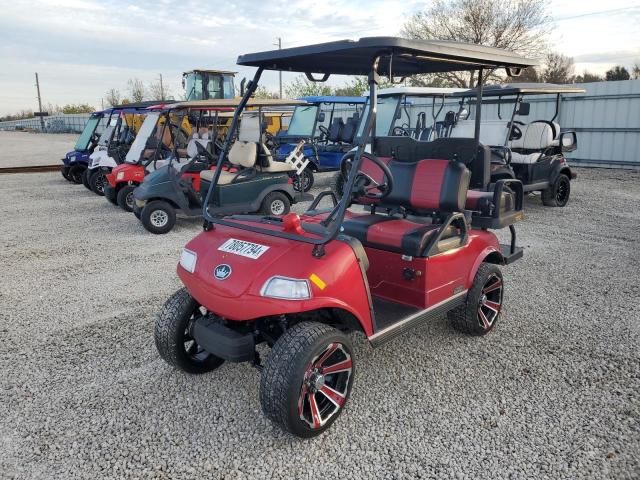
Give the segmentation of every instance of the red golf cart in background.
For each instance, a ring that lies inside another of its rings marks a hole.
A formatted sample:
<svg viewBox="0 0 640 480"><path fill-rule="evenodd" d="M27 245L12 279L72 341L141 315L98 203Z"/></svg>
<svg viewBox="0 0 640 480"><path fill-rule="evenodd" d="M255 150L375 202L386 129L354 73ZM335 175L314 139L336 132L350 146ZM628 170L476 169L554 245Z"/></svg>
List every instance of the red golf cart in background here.
<svg viewBox="0 0 640 480"><path fill-rule="evenodd" d="M509 75L536 63L504 50L447 41L422 41L388 37L372 37L243 55L238 58L238 65L258 67L235 114L217 165L224 162L240 116L265 69L304 72L310 80L326 80L331 74L368 75L370 105L357 148L342 164L347 180L339 203L331 191L320 193L303 216L292 213L283 216L235 215L221 218L211 197L221 171L218 167L203 205L204 230L183 249L177 272L185 286L169 298L156 319L155 340L160 355L170 364L190 373L203 373L219 367L224 361L250 361L261 370L260 399L265 415L286 431L301 437L314 437L328 428L344 408L354 380L355 360L349 332L360 331L375 347L415 327L447 315L453 327L468 334L483 335L493 329L502 311L504 287L500 265L509 264L523 255L516 245L514 223L522 218L523 189L519 179L502 180L490 185L490 150L479 142L482 84L478 91L479 102L473 138L439 138L429 142L406 136L372 137L377 115L377 87L382 74L391 79L436 72L476 70L481 80L483 70L504 67ZM503 246L489 229L510 227L512 243ZM264 363L255 347L263 342L272 348ZM322 200L333 199L333 207L321 208ZM369 142L372 153L364 153Z"/></svg>

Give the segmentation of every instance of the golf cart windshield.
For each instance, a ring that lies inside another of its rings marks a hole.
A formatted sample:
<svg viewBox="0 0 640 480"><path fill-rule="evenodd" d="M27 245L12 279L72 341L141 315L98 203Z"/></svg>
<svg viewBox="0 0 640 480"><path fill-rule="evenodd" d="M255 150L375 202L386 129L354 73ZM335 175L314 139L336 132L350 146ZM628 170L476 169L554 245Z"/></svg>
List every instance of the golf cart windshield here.
<svg viewBox="0 0 640 480"><path fill-rule="evenodd" d="M79 138L78 139L74 148L77 151L83 151L87 149L90 141L102 117L100 116L91 116L87 122Z"/></svg>
<svg viewBox="0 0 640 480"><path fill-rule="evenodd" d="M107 126L102 133L99 139L98 144L100 146L108 146L113 135L116 129L118 123L119 117L118 115L109 118L109 122Z"/></svg>
<svg viewBox="0 0 640 480"><path fill-rule="evenodd" d="M319 107L316 105L311 105L307 106L296 106L287 131L287 136L306 137L313 137L314 133L314 128Z"/></svg>
<svg viewBox="0 0 640 480"><path fill-rule="evenodd" d="M161 113L154 112L147 115L137 134L135 139L126 155L125 162L134 164L139 161L143 152L147 146L148 142L154 131Z"/></svg>
<svg viewBox="0 0 640 480"><path fill-rule="evenodd" d="M397 114L398 106L400 99L399 97L383 97L378 98L377 105L375 136L388 136L392 127ZM363 137L362 136L367 123L363 121L360 124L358 129L357 138ZM367 100L362 117L366 119L369 115L369 100Z"/></svg>

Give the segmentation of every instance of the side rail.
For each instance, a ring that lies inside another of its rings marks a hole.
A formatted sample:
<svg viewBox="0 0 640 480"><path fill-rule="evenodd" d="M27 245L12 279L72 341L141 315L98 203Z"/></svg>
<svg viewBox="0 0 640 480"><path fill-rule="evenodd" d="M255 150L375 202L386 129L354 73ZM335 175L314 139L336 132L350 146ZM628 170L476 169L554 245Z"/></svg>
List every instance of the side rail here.
<svg viewBox="0 0 640 480"><path fill-rule="evenodd" d="M500 229L512 225L524 218L523 210L524 194L523 186L521 181L516 179L500 179L494 184L493 191L492 202L493 206L489 215L474 211L472 215L472 226L477 228L494 229Z"/></svg>

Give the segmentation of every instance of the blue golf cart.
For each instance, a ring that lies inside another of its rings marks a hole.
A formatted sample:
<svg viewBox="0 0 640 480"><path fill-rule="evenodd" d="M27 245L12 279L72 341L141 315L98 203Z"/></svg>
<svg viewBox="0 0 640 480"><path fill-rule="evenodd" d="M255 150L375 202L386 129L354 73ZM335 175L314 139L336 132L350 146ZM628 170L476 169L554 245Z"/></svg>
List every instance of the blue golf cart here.
<svg viewBox="0 0 640 480"><path fill-rule="evenodd" d="M88 165L90 156L97 145L100 136L98 130L101 124L102 119L112 111L110 110L101 111L92 113L76 143L73 151L68 152L62 160L61 172L64 178L74 183L82 183L82 175Z"/></svg>
<svg viewBox="0 0 640 480"><path fill-rule="evenodd" d="M360 121L362 109L366 101L366 97L320 96L307 96L299 99L306 101L307 105L296 106L287 130L280 132L274 140L277 145L276 156L279 160L283 160L297 148L300 142L304 140L303 152L305 160L310 161L302 174L294 178L294 188L299 191L306 192L311 189L314 182L314 172L335 171L339 169L342 157L351 149Z"/></svg>

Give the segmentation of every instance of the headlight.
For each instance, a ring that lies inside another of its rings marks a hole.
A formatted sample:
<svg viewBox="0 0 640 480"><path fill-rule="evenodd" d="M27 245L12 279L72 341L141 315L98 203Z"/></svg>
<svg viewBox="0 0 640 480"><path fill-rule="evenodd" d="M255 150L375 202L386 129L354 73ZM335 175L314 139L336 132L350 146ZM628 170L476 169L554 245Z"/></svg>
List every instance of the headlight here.
<svg viewBox="0 0 640 480"><path fill-rule="evenodd" d="M191 273L195 272L195 268L197 259L197 254L194 252L187 249L183 249L180 259L180 265L186 270Z"/></svg>
<svg viewBox="0 0 640 480"><path fill-rule="evenodd" d="M125 172L118 172L116 178L118 180L122 180L124 177Z"/></svg>
<svg viewBox="0 0 640 480"><path fill-rule="evenodd" d="M262 296L284 299L296 300L307 299L311 297L311 293L308 282L307 280L294 279L277 276L272 277L265 283L260 292Z"/></svg>

